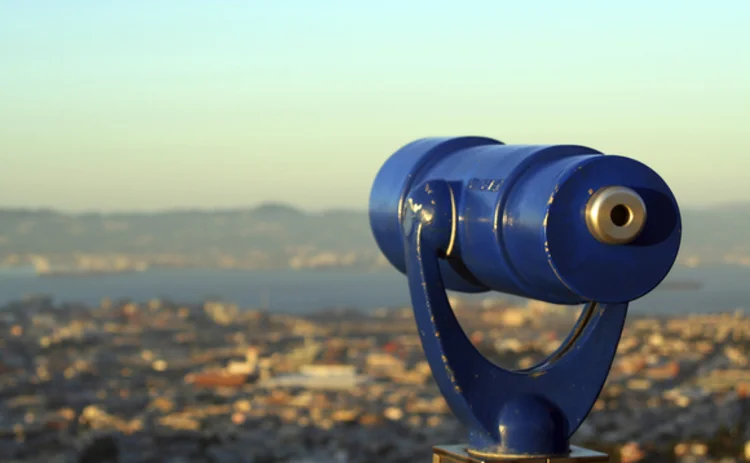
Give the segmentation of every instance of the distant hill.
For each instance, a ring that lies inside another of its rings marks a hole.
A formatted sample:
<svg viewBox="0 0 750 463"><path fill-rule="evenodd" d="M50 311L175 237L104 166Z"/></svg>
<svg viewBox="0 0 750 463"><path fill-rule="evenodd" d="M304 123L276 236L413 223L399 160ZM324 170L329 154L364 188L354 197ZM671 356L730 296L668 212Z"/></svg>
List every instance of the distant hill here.
<svg viewBox="0 0 750 463"><path fill-rule="evenodd" d="M96 213L70 214L49 210L0 210L0 262L6 265L36 264L93 267L127 267L135 261L153 266L268 268L344 266L368 268L385 264L372 239L366 212L338 210L318 213L309 213L285 204L264 204L253 208L225 210L181 210L150 213ZM692 259L695 264L730 259L750 259L750 203L721 205L712 208L683 210L684 240L681 260Z"/></svg>
<svg viewBox="0 0 750 463"><path fill-rule="evenodd" d="M333 211L318 213L308 213L284 204L264 204L254 208L225 210L182 210L142 213L96 213L70 214L47 210L0 210L0 261L6 265L38 263L66 266L107 268L128 266L136 261L153 266L198 267L281 268L286 267L353 266L371 267L381 261L370 232L365 212Z"/></svg>
<svg viewBox="0 0 750 463"><path fill-rule="evenodd" d="M710 208L694 209L687 209L682 211L683 219L683 246L686 253L715 254L735 254L750 257L750 202L744 203L721 204Z"/></svg>

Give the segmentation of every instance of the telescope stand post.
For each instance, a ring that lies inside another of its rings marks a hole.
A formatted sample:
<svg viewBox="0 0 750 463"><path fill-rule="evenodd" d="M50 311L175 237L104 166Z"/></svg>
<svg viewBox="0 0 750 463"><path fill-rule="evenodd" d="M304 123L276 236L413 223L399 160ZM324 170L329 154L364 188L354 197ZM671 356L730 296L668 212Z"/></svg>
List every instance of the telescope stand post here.
<svg viewBox="0 0 750 463"><path fill-rule="evenodd" d="M569 454L564 456L554 457L528 457L524 456L514 457L510 456L494 457L481 457L477 455L472 455L467 452L465 445L441 445L433 447L433 452L432 463L605 463L609 462L609 457L607 454L571 445Z"/></svg>

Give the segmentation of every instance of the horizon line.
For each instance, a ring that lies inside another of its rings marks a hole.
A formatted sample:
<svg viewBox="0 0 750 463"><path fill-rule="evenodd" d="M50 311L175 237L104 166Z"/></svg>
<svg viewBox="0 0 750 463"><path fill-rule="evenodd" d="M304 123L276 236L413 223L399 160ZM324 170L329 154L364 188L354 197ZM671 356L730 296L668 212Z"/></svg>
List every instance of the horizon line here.
<svg viewBox="0 0 750 463"><path fill-rule="evenodd" d="M153 215L173 213L218 213L254 211L266 208L274 208L285 209L304 214L322 214L335 212L368 213L368 208L334 207L312 210L281 201L264 201L252 205L219 207L179 206L154 209L88 209L74 210L44 206L10 206L0 204L0 213L9 212L49 213L61 215ZM732 201L722 201L700 205L687 205L680 210L703 210L732 207L750 207L750 200L736 200Z"/></svg>
<svg viewBox="0 0 750 463"><path fill-rule="evenodd" d="M192 212L199 213L236 212L255 211L266 208L275 208L289 210L297 213L310 214L318 214L336 212L367 213L367 208L360 209L341 207L332 207L320 209L307 209L290 203L279 201L265 201L251 205L218 207L202 206L180 206L150 209L74 209L57 208L46 206L12 206L0 204L0 213L9 212L48 213L63 215L155 215L159 214Z"/></svg>

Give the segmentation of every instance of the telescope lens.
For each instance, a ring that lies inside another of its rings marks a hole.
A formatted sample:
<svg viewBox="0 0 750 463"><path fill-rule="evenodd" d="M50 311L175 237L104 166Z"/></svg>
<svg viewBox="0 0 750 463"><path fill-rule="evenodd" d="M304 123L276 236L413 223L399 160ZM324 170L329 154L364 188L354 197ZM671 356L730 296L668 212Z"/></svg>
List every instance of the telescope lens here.
<svg viewBox="0 0 750 463"><path fill-rule="evenodd" d="M629 188L614 186L616 187L605 187L594 193L588 202L586 210L586 218L587 226L592 235L599 241L606 244L628 244L637 238L643 229L646 218L646 207L640 195Z"/></svg>
<svg viewBox="0 0 750 463"><path fill-rule="evenodd" d="M632 213L628 207L622 204L619 204L614 207L610 213L610 217L613 223L618 227L622 227L627 225L632 219Z"/></svg>

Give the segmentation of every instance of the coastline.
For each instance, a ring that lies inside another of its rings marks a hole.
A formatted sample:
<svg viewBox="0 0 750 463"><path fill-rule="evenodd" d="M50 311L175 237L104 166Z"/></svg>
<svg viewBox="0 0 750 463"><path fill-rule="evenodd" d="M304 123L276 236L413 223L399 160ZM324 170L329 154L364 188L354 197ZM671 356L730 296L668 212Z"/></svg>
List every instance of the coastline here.
<svg viewBox="0 0 750 463"><path fill-rule="evenodd" d="M236 302L242 308L261 308L275 311L302 314L326 308L345 308L355 310L368 310L381 307L405 307L411 304L405 277L394 269L371 271L343 271L339 269L258 271L215 269L174 269L150 268L146 271L103 276L58 276L51 278L38 277L33 269L0 271L0 305L23 299L31 295L47 295L55 300L73 303L99 304L102 299L140 301L159 299L190 302L210 299ZM732 266L690 268L676 267L659 288L629 305L632 314L672 315L676 314L730 312L743 307L749 308L750 294L750 269ZM470 301L502 298L518 301L522 299L491 292L475 294L450 293L450 296ZM700 282L700 289L693 284L684 282Z"/></svg>

